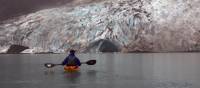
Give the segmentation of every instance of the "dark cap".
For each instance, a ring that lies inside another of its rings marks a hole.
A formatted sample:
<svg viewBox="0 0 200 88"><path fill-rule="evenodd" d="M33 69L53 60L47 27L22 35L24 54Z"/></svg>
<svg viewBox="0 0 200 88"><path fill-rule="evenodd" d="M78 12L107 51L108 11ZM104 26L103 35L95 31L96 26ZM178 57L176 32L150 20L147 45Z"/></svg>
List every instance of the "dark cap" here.
<svg viewBox="0 0 200 88"><path fill-rule="evenodd" d="M72 49L71 48L70 53L74 54L76 51Z"/></svg>

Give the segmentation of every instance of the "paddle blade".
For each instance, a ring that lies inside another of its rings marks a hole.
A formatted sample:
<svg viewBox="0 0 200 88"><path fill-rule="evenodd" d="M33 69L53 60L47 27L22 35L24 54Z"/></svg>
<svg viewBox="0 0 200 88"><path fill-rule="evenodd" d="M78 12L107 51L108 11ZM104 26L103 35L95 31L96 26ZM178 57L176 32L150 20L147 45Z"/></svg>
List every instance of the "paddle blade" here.
<svg viewBox="0 0 200 88"><path fill-rule="evenodd" d="M96 60L90 60L85 63L88 65L95 65L96 64Z"/></svg>
<svg viewBox="0 0 200 88"><path fill-rule="evenodd" d="M51 68L55 66L55 64L50 63L46 63L43 65L47 68Z"/></svg>

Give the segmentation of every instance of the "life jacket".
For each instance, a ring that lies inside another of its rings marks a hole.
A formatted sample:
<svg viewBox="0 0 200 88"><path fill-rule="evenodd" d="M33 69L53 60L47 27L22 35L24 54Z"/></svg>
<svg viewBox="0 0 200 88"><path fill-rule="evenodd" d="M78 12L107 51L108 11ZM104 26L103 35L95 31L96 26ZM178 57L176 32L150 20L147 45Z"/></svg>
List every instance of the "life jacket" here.
<svg viewBox="0 0 200 88"><path fill-rule="evenodd" d="M67 66L76 66L77 65L76 61L76 57L72 56L73 57L69 57L68 61Z"/></svg>

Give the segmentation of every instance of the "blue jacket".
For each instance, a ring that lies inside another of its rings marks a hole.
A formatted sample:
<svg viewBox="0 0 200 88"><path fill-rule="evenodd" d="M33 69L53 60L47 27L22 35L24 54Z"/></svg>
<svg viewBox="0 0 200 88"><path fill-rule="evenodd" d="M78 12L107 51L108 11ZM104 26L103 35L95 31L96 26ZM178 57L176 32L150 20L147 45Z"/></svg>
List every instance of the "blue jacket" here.
<svg viewBox="0 0 200 88"><path fill-rule="evenodd" d="M80 60L73 54L71 53L70 52L69 56L66 57L62 63L62 65L68 65L70 63L67 63L71 60L73 60L75 62L76 66L80 66L81 64Z"/></svg>

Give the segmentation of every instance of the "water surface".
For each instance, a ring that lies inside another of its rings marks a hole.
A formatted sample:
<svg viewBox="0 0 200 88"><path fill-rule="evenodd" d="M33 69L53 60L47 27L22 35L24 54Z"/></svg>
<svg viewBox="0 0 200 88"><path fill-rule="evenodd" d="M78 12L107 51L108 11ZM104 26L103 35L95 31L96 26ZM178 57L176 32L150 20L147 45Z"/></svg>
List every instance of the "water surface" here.
<svg viewBox="0 0 200 88"><path fill-rule="evenodd" d="M111 53L106 54L79 54L77 55L82 62L86 61L90 59L97 59L97 64L93 66L83 65L82 64L80 72L71 73L67 73L63 72L63 67L61 66L54 67L53 69L47 69L42 65L47 62L60 63L66 55L62 54L37 54L39 55L31 54L0 54L0 88L124 88L122 87L131 88L200 88L200 53L155 53L129 54Z"/></svg>

